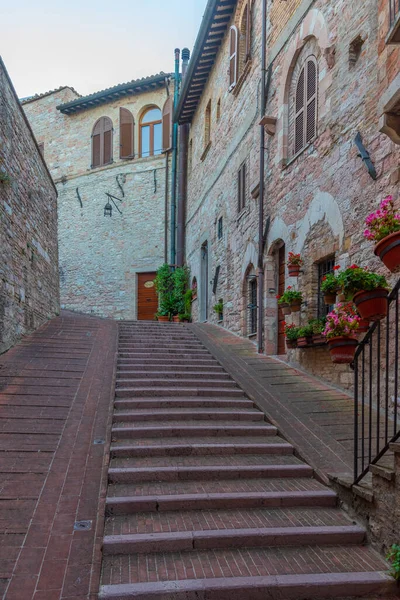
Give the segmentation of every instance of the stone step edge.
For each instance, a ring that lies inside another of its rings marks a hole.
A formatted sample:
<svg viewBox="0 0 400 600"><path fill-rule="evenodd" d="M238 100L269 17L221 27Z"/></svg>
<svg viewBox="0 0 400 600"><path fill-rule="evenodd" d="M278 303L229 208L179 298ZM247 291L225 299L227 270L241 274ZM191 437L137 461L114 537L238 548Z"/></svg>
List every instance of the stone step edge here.
<svg viewBox="0 0 400 600"><path fill-rule="evenodd" d="M244 395L243 391L237 387L224 388L210 387L186 387L174 386L176 387L160 386L156 387L148 386L145 387L116 388L116 397L119 398L131 397L136 395L139 396L148 396L152 397L165 396L199 396L213 396L217 397L222 396L243 397Z"/></svg>
<svg viewBox="0 0 400 600"><path fill-rule="evenodd" d="M337 503L337 496L335 492L328 490L320 490L293 492L252 492L193 494L182 494L118 497L106 497L106 510L108 515L116 515L131 514L141 512L161 512L206 509L204 510L239 508L255 508L266 507L270 508L315 506L322 507L335 507Z"/></svg>
<svg viewBox="0 0 400 600"><path fill-rule="evenodd" d="M217 480L221 479L228 480L234 479L287 478L301 478L313 476L313 470L310 466L301 464L285 465L259 465L243 466L239 465L231 466L197 466L183 467L179 466L167 467L131 468L110 468L108 472L108 478L111 483L121 483L157 481L194 481Z"/></svg>
<svg viewBox="0 0 400 600"><path fill-rule="evenodd" d="M362 544L365 539L365 529L358 526L348 525L350 526L326 526L259 528L165 532L139 534L109 535L104 537L103 551L105 555L144 553L154 553L218 549L264 547L318 545L339 545Z"/></svg>
<svg viewBox="0 0 400 600"><path fill-rule="evenodd" d="M218 425L189 425L169 426L168 424L164 426L136 427L112 427L112 436L135 438L157 437L163 435L169 437L192 435L192 436L221 435L233 436L240 435L274 436L278 433L277 428L271 425L246 426L240 425L232 425L228 426Z"/></svg>
<svg viewBox="0 0 400 600"><path fill-rule="evenodd" d="M185 444L177 445L141 446L117 445L111 447L111 457L134 457L165 456L194 456L217 455L233 455L274 454L290 455L294 453L294 448L291 444L285 443L273 443L269 444L200 444L192 446Z"/></svg>
<svg viewBox="0 0 400 600"><path fill-rule="evenodd" d="M259 577L245 577L181 580L145 583L110 585L100 587L99 600L167 600L229 600L234 593L239 600L302 600L327 597L331 598L352 597L356 598L372 594L394 593L397 585L391 577L382 571L368 572L324 573L299 575L282 575Z"/></svg>
<svg viewBox="0 0 400 600"><path fill-rule="evenodd" d="M135 413L135 409L130 410L115 410L113 417L113 422L146 421L158 419L163 419L163 421L186 420L212 421L213 420L219 421L224 420L247 421L251 422L264 420L264 414L256 410L248 411L236 411L218 412L211 409L207 412L201 412L194 409L188 409L188 413L172 409L168 411L156 407L152 411L144 409L140 413L138 408Z"/></svg>

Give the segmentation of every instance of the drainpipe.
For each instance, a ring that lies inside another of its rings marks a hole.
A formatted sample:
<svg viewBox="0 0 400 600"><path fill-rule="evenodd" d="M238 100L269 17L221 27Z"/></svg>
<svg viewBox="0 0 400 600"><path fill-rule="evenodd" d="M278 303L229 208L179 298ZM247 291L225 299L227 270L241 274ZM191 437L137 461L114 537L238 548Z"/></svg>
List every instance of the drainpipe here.
<svg viewBox="0 0 400 600"><path fill-rule="evenodd" d="M176 262L178 267L183 266L184 262L185 234L185 213L187 197L187 166L188 148L189 126L188 122L179 126L179 145L178 168L178 192L177 215L177 255ZM182 51L182 81L184 81L190 56L190 50L185 47Z"/></svg>
<svg viewBox="0 0 400 600"><path fill-rule="evenodd" d="M170 226L171 230L170 233L171 238L170 259L170 264L174 267L176 263L176 196L177 174L177 153L178 131L178 123L173 123L172 150L172 170L171 193L171 221ZM174 90L174 110L176 109L179 97L179 85L180 75L179 71L180 63L180 49L175 49L175 67Z"/></svg>
<svg viewBox="0 0 400 600"><path fill-rule="evenodd" d="M167 150L165 154L165 195L164 218L164 262L167 263L168 261L168 211L169 179L169 151Z"/></svg>
<svg viewBox="0 0 400 600"><path fill-rule="evenodd" d="M264 200L265 152L265 132L264 125L260 125L260 172L259 195L259 217L258 262L258 316L257 339L257 349L260 355L263 351L264 298L264 266L263 257L264 215ZM261 60L261 117L265 115L266 93L266 48L267 26L267 0L263 0L262 13L262 38L261 51L262 55Z"/></svg>

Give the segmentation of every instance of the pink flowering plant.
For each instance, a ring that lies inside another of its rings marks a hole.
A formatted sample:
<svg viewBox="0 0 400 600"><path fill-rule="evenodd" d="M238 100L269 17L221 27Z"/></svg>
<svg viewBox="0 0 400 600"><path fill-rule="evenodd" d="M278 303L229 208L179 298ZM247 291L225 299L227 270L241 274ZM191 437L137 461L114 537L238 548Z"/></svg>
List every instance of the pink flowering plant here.
<svg viewBox="0 0 400 600"><path fill-rule="evenodd" d="M328 314L326 318L326 325L323 334L328 340L337 337L353 337L359 328L360 318L357 314L353 304L351 303L338 303L333 311Z"/></svg>
<svg viewBox="0 0 400 600"><path fill-rule="evenodd" d="M366 220L367 227L364 232L364 236L369 240L378 242L389 235L398 231L400 231L400 214L396 212L393 201L393 197L389 195L381 201L380 208L368 216Z"/></svg>

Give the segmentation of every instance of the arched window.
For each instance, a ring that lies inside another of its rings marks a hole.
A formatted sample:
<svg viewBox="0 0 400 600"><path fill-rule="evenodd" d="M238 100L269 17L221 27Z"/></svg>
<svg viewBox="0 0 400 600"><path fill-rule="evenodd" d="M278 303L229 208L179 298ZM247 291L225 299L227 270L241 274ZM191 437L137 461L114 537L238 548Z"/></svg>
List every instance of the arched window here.
<svg viewBox="0 0 400 600"><path fill-rule="evenodd" d="M120 108L120 159L133 158L134 156L134 120L133 116L130 111L124 108Z"/></svg>
<svg viewBox="0 0 400 600"><path fill-rule="evenodd" d="M166 101L164 105L162 117L162 128L163 152L169 150L172 146L172 120L173 110L172 95Z"/></svg>
<svg viewBox="0 0 400 600"><path fill-rule="evenodd" d="M230 86L230 90L236 85L237 81L238 59L238 31L235 25L230 28L230 49L229 66Z"/></svg>
<svg viewBox="0 0 400 600"><path fill-rule="evenodd" d="M238 61L239 65L239 77L244 72L245 67L251 56L251 13L250 2L248 2L245 7L240 25L239 53Z"/></svg>
<svg viewBox="0 0 400 600"><path fill-rule="evenodd" d="M161 110L157 107L153 106L146 110L141 119L140 124L140 153L141 157L145 157L162 154L162 115Z"/></svg>
<svg viewBox="0 0 400 600"><path fill-rule="evenodd" d="M290 135L292 142L291 155L295 156L309 144L316 137L317 131L318 95L318 68L315 56L308 56L305 60L295 82L294 95L292 99L292 117L290 125L291 130Z"/></svg>
<svg viewBox="0 0 400 600"><path fill-rule="evenodd" d="M112 149L113 141L113 125L111 120L107 117L101 117L95 124L92 133L92 168L102 166L111 163L113 159L113 153Z"/></svg>

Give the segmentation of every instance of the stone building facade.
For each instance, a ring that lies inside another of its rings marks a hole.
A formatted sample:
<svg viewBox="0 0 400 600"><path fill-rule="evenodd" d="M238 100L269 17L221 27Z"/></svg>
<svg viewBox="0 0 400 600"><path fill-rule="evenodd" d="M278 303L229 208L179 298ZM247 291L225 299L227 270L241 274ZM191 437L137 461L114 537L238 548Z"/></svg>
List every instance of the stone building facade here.
<svg viewBox="0 0 400 600"><path fill-rule="evenodd" d="M301 325L325 310L320 301L319 282L322 273L337 264L344 268L353 263L384 273L393 284L397 281L374 255L372 244L363 238L364 218L390 193L399 204L400 154L398 133L400 58L399 45L390 43L389 0L367 0L362 3L314 0L267 1L266 46L266 112L260 108L261 65L262 0L238 0L228 13L227 3L217 1L208 4L176 115L180 123L190 122L186 233L186 257L199 292L192 308L195 320L217 322L221 318L212 308L218 301L224 300L223 326L235 333L256 338L259 236L260 122L265 132L264 227L269 224L263 246L264 351L270 355L282 354L284 359L332 383L345 388L351 388L353 377L347 366L333 366L326 347L285 351L282 320L275 297L291 284L302 291L305 300L300 313L287 319ZM289 251L301 253L304 263L299 279L289 277L286 264ZM372 177L362 159L354 140L358 132L377 173ZM217 51L212 41L214 21L226 16ZM195 63L210 66L200 73ZM299 85L306 95L298 96ZM213 61L206 62L213 51Z"/></svg>
<svg viewBox="0 0 400 600"><path fill-rule="evenodd" d="M59 312L57 220L57 192L14 89L4 64L0 58L0 354L10 348L24 335L31 332Z"/></svg>
<svg viewBox="0 0 400 600"><path fill-rule="evenodd" d="M82 98L73 88L65 87L24 101L23 106L56 184L59 195L59 231L61 304L63 308L118 319L152 318L157 309L155 290L151 288L155 272L165 259L166 220L165 215L170 178L170 144L172 87L168 74L161 74L119 85ZM139 306L148 301L152 309L142 314Z"/></svg>

